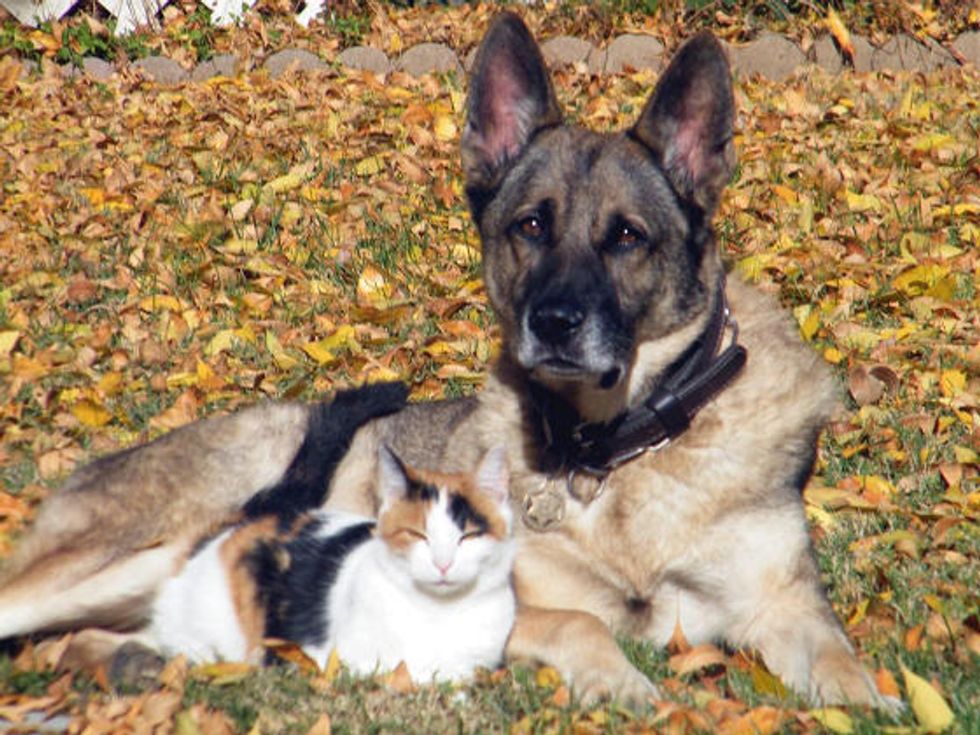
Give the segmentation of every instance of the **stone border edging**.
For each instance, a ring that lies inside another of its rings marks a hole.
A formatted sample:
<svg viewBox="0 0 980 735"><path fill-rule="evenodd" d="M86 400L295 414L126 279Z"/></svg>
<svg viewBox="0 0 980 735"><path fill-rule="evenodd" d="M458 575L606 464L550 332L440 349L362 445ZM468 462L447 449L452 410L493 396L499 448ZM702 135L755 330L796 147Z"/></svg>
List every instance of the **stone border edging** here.
<svg viewBox="0 0 980 735"><path fill-rule="evenodd" d="M910 71L921 72L967 65L980 69L980 31L965 31L946 48L935 41L922 42L906 34L898 34L877 47L861 36L852 35L854 70L858 72L881 71ZM783 81L805 65L811 64L837 74L845 68L844 58L828 34L818 37L806 55L795 42L781 34L765 32L751 42L737 46L726 44L735 74L749 76L758 75L773 81ZM627 69L660 69L664 60L665 47L654 35L622 34L601 49L575 36L559 36L544 41L541 46L545 61L552 67L583 65L591 74L618 73ZM333 66L309 50L288 47L249 64L231 54L217 55L188 71L171 59L152 55L128 65L150 80L165 84L175 84L187 81L201 82L216 76L233 76L246 70L264 68L274 79L291 72L327 71ZM475 49L463 60L446 44L425 42L412 46L393 61L381 50L366 46L349 47L335 56L334 63L349 69L383 75L395 70L418 76L432 72L460 72L471 67ZM83 74L97 81L107 81L118 69L102 59L86 56L80 69L67 65L61 67L63 75L70 78ZM35 64L24 70L22 77L30 75Z"/></svg>

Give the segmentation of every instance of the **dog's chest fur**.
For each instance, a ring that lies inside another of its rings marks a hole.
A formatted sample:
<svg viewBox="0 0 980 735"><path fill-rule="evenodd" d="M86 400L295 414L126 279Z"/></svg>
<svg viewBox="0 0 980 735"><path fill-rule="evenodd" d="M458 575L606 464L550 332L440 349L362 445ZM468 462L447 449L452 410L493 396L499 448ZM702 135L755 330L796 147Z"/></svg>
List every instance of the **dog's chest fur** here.
<svg viewBox="0 0 980 735"><path fill-rule="evenodd" d="M506 437L512 464L512 497L519 514L526 499L546 486L563 497L563 521L543 533L519 524L518 582L524 602L553 604L565 597L592 611L622 632L670 635L672 590L709 603L716 586L729 585L742 568L754 569L753 555L773 553L783 538L774 538L768 519L788 516L793 544L805 539L797 495L809 469L808 458L816 433L836 406L835 388L824 364L798 340L785 313L755 290L734 279L728 286L729 301L749 356L747 367L738 380L701 411L686 434L661 451L647 453L611 473L602 491L589 500L576 500L568 491L565 475L551 476L534 470L532 434L520 410L524 397L494 375L480 398L481 405L467 421L472 429L455 432L446 457L465 462L475 434L481 438L480 445ZM783 494L773 494L773 486L783 488Z"/></svg>

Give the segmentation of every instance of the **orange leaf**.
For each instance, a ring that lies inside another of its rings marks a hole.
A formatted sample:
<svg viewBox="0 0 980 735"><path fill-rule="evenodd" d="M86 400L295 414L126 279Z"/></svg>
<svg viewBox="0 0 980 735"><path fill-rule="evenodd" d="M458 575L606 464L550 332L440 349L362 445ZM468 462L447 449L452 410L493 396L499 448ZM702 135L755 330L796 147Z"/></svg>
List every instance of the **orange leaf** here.
<svg viewBox="0 0 980 735"><path fill-rule="evenodd" d="M884 696L899 698L901 696L897 682L889 670L882 666L875 674L875 680L876 686L880 694Z"/></svg>
<svg viewBox="0 0 980 735"><path fill-rule="evenodd" d="M710 644L700 644L683 653L679 653L669 658L669 664L672 670L681 675L690 673L725 663L726 657L724 653L716 647Z"/></svg>
<svg viewBox="0 0 980 735"><path fill-rule="evenodd" d="M848 30L839 16L833 7L829 7L825 23L826 26L834 38L842 53L853 63L855 52L853 44Z"/></svg>
<svg viewBox="0 0 980 735"><path fill-rule="evenodd" d="M386 687L399 694L405 694L413 692L415 687L406 664L402 660L394 670L383 677L383 682Z"/></svg>

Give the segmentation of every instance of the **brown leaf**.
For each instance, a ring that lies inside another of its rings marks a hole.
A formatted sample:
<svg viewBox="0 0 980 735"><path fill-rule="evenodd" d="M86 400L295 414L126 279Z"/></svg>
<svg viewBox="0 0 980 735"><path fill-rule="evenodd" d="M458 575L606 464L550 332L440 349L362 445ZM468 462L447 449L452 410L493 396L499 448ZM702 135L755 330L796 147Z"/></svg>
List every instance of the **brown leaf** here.
<svg viewBox="0 0 980 735"><path fill-rule="evenodd" d="M671 637L667 644L667 651L672 654L682 654L691 650L691 646L684 635L681 625L679 616L675 622L675 626Z"/></svg>
<svg viewBox="0 0 980 735"><path fill-rule="evenodd" d="M296 665L304 672L310 674L316 674L320 673L320 668L316 661L306 654L299 645L293 642L279 639L268 638L263 641L263 645L278 657Z"/></svg>
<svg viewBox="0 0 980 735"><path fill-rule="evenodd" d="M393 671L383 676L382 681L385 687L399 694L405 694L413 692L416 688L406 664L403 660Z"/></svg>
<svg viewBox="0 0 980 735"><path fill-rule="evenodd" d="M898 376L892 369L884 365L866 365L862 363L857 363L851 367L848 373L848 383L849 391L857 404L861 406L876 403L886 391L894 391L898 384Z"/></svg>
<svg viewBox="0 0 980 735"><path fill-rule="evenodd" d="M727 658L725 654L712 644L700 644L685 652L676 654L670 657L669 662L670 668L679 675L683 675L725 663Z"/></svg>

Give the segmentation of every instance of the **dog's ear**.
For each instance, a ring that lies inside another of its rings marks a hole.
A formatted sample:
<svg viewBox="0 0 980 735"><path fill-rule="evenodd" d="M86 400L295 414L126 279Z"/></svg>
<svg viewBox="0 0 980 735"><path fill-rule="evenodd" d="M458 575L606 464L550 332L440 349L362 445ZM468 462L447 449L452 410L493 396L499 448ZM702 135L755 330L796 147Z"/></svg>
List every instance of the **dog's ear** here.
<svg viewBox="0 0 980 735"><path fill-rule="evenodd" d="M697 35L682 46L663 75L631 132L653 152L679 194L699 206L710 216L717 207L722 190L728 182L735 164L735 154L732 140L734 107L730 69L723 48L709 32Z"/></svg>
<svg viewBox="0 0 980 735"><path fill-rule="evenodd" d="M515 13L505 12L496 17L479 47L470 80L466 123L461 142L463 165L468 191L490 188L506 164L518 157L534 133L543 127L554 125L561 121L561 113L539 48L522 20Z"/></svg>

